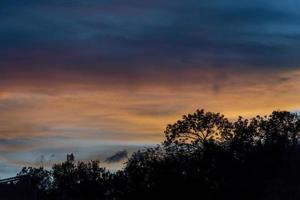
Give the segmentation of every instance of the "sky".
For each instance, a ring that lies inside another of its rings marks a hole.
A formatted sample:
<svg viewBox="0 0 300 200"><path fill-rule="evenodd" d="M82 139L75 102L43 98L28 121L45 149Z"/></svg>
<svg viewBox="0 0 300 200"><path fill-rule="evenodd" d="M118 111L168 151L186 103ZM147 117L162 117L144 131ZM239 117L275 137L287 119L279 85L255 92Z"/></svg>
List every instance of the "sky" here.
<svg viewBox="0 0 300 200"><path fill-rule="evenodd" d="M106 158L124 150L130 153L138 149L161 143L164 138L164 130L167 124L176 122L183 114L192 113L198 108L221 113L233 121L240 115L248 117L267 114L275 110L300 111L300 2L295 0L238 0L184 0L154 0L150 1L138 0L0 0L0 177L14 176L24 166L50 165L64 160L67 153L74 153L76 158L82 160L99 159L112 170L120 167L120 163L104 163Z"/></svg>

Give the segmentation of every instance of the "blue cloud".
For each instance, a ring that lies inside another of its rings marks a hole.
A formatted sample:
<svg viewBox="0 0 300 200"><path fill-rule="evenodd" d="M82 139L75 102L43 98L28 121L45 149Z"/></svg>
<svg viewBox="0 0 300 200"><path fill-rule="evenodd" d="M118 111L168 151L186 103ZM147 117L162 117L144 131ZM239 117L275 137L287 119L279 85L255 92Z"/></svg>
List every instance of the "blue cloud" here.
<svg viewBox="0 0 300 200"><path fill-rule="evenodd" d="M198 68L202 66L223 66L269 68L292 68L299 63L299 37L300 31L298 22L300 17L298 13L299 3L292 1L271 1L223 1L153 1L149 2L132 0L124 1L79 1L38 1L33 0L29 1L5 1L1 3L0 38L1 45L0 52L1 61L6 67L18 60L18 67L30 64L34 69L42 66L46 68L75 68L81 70L87 70L111 68L130 70L147 70L147 66L172 67L182 68L189 67Z"/></svg>

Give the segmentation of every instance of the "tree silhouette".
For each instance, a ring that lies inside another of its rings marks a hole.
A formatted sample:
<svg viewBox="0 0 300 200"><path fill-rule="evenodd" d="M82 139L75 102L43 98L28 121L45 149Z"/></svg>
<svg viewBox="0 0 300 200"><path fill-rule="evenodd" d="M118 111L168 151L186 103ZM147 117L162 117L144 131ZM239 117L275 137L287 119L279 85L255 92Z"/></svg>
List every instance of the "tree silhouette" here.
<svg viewBox="0 0 300 200"><path fill-rule="evenodd" d="M165 131L166 141L165 139L164 146L168 148L176 147L174 148L182 147L184 151L198 149L203 147L207 143L212 142L222 142L231 138L232 136L232 123L228 122L230 121L222 115L218 113L205 112L204 110L197 110L194 114L184 115L182 120L177 121L176 124L168 125Z"/></svg>
<svg viewBox="0 0 300 200"><path fill-rule="evenodd" d="M109 189L110 181L112 177L110 172L109 172L104 168L100 167L99 161L81 162L75 162L74 156L72 154L67 156L67 161L60 164L55 164L53 167L53 186L58 194L66 199L85 199L83 198L92 199L100 199L104 197Z"/></svg>
<svg viewBox="0 0 300 200"><path fill-rule="evenodd" d="M32 191L27 199L80 199L105 199L109 200L128 199L200 199L211 200L224 199L233 200L274 199L295 200L300 198L300 176L298 172L300 167L300 147L299 143L300 131L300 120L297 114L284 111L275 111L269 116L258 116L248 119L240 117L235 121L230 121L221 114L197 110L195 113L183 116L183 118L175 123L167 126L165 133L166 138L161 145L151 148L141 149L130 156L123 169L116 172L111 172L101 167L99 161L81 162L76 162L73 154L68 155L65 162L54 165L50 171L42 168L25 168L17 175L23 178L17 184L7 185L0 184L0 190L3 194L7 194L11 191Z"/></svg>

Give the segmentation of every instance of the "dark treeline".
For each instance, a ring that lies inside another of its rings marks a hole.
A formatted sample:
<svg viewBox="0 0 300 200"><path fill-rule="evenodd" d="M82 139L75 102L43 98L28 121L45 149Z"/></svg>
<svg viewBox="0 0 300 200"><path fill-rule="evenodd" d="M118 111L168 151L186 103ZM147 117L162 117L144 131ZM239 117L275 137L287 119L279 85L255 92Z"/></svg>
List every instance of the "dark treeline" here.
<svg viewBox="0 0 300 200"><path fill-rule="evenodd" d="M172 125L168 125L165 131L165 141L160 145L154 148L144 149L134 153L128 160L123 170L114 173L102 168L98 161L84 162L76 162L73 155L69 155L65 162L54 165L50 171L42 168L24 168L17 176L28 177L21 179L17 183L9 185L0 184L1 199L47 199L69 200L86 199L90 200L103 199L115 200L122 199L197 199L212 200L216 199L245 200L264 199L262 200L291 199L300 199L300 147L299 143L300 129L300 119L295 113L276 111L269 116L258 116L251 119L238 118L235 122L231 122L221 114L198 110L193 114L187 115Z"/></svg>

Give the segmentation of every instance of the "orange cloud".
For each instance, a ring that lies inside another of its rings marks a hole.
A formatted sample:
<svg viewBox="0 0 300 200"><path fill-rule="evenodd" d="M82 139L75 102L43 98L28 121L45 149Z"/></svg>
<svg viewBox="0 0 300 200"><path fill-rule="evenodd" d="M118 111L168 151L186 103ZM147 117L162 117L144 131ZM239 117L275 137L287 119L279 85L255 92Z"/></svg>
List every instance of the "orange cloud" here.
<svg viewBox="0 0 300 200"><path fill-rule="evenodd" d="M182 115L193 111L198 108L203 108L207 110L224 113L228 118L234 118L238 115L249 117L258 114L265 114L277 109L292 110L300 108L299 71L296 70L282 73L258 74L253 73L243 74L232 73L223 75L210 73L203 76L200 71L178 75L179 79L177 84L177 74L172 74L172 80L163 82L159 76L158 83L146 79L138 86L128 86L124 85L119 87L94 83L89 85L85 82L69 83L60 83L59 88L50 94L42 92L44 87L52 87L48 85L29 85L33 88L40 88L37 90L23 90L22 86L14 85L15 89L0 97L1 120L0 129L0 137L26 137L60 135L82 138L87 137L103 140L134 140L142 142L151 141L155 144L163 139L163 131L166 125L175 121ZM196 81L201 78L205 77L204 80Z"/></svg>

